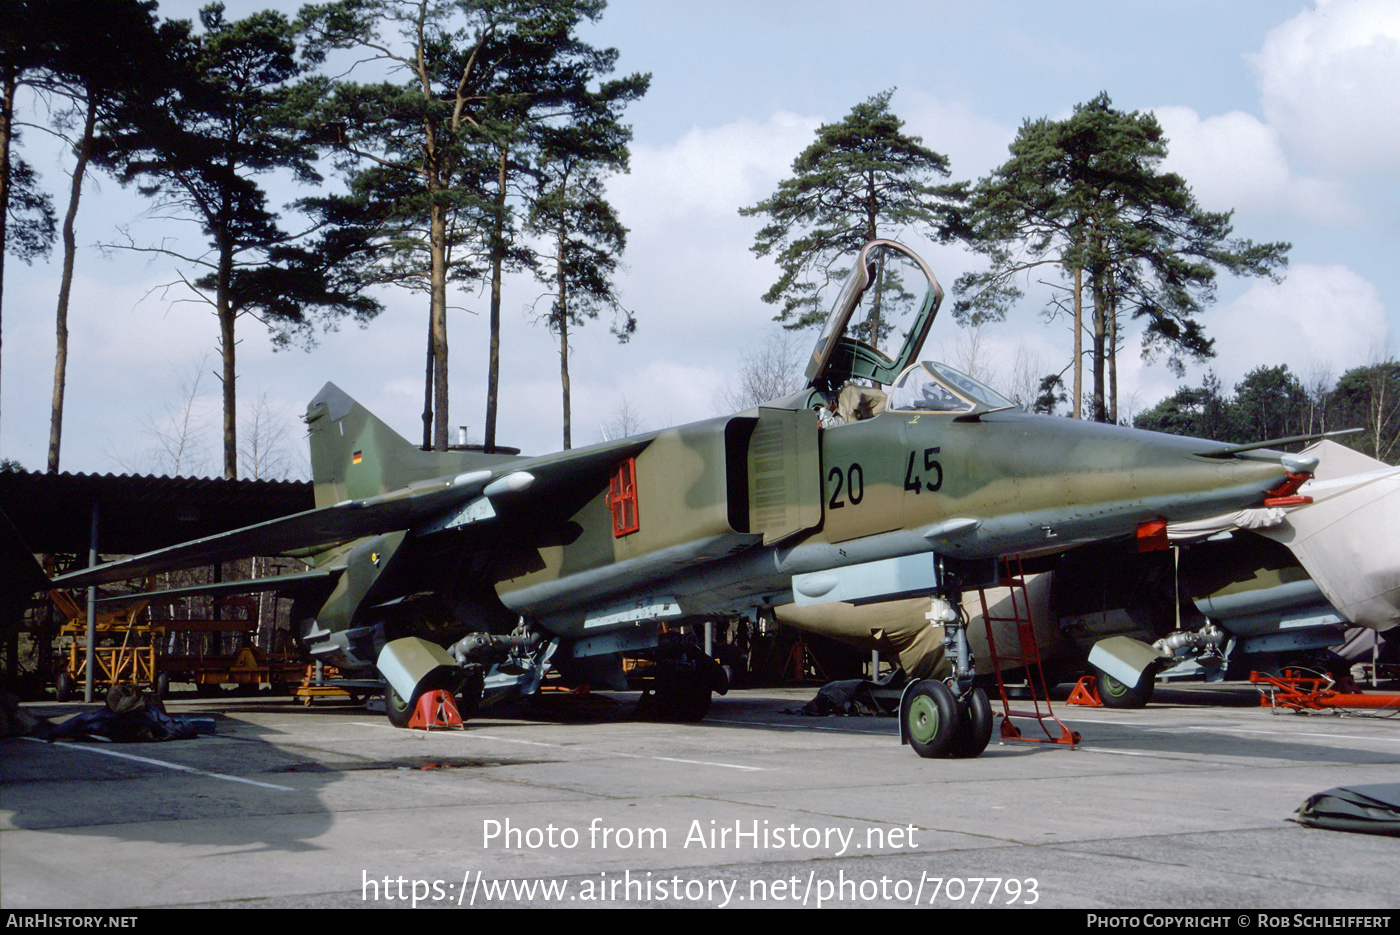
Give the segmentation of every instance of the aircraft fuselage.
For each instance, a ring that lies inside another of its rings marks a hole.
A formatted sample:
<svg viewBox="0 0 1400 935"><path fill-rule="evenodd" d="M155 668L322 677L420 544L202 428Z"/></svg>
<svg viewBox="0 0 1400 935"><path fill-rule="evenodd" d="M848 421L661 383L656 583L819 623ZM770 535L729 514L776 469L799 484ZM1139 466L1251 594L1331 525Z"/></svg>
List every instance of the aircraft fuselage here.
<svg viewBox="0 0 1400 935"><path fill-rule="evenodd" d="M615 536L608 489L600 489L572 516L566 541L516 554L495 585L504 605L562 635L584 632L589 612L616 603L671 599L687 614L716 613L791 601L793 575L924 552L975 560L1133 534L1138 524L1157 519L1188 520L1257 504L1288 475L1275 455L1220 460L1199 456L1209 442L1004 410L961 422L946 414L887 412L865 421L814 430L810 445L799 441L776 455L788 487L760 489L764 465L753 456L766 420L795 436L811 412L765 409L660 432L636 458L637 530ZM765 541L760 512L780 510L789 518L778 539Z"/></svg>

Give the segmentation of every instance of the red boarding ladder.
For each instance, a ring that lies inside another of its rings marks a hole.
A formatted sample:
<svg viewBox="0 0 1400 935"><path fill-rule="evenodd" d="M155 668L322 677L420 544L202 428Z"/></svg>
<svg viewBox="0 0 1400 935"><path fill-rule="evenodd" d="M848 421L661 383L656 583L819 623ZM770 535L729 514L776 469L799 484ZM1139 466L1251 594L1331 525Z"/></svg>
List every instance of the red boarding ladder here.
<svg viewBox="0 0 1400 935"><path fill-rule="evenodd" d="M1009 740L1063 744L1073 748L1080 740L1079 734L1070 730L1053 714L1034 629L1020 555L1004 559L1004 571L1000 585L1010 589L1011 616L991 616L985 589L978 590L993 670L996 676L1004 714L1000 732L1002 742ZM1012 710L1002 670L1004 662L1025 669L1027 688L1034 710ZM1018 641L1017 655L1001 655L996 647L993 623L1014 623ZM1025 737L1012 722L1012 718L1036 720L1046 737ZM1058 737L1050 732L1046 720L1052 720L1061 729Z"/></svg>

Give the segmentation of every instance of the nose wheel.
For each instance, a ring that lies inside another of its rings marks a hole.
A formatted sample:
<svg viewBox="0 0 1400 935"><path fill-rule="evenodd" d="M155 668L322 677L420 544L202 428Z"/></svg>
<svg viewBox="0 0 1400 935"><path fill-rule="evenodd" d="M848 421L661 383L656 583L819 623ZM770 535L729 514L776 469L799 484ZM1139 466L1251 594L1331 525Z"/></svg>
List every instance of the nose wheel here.
<svg viewBox="0 0 1400 935"><path fill-rule="evenodd" d="M901 700L901 739L912 747L922 758L971 758L980 755L989 743L994 720L991 705L982 688L974 688L962 699L957 698L951 689L938 680L926 679L909 684Z"/></svg>
<svg viewBox="0 0 1400 935"><path fill-rule="evenodd" d="M922 758L936 758L948 755L962 720L955 697L945 685L935 680L925 679L911 684L906 690L901 700L901 739L908 743Z"/></svg>
<svg viewBox="0 0 1400 935"><path fill-rule="evenodd" d="M932 679L918 680L907 685L901 698L900 713L901 742L909 744L923 758L972 758L980 755L989 743L994 717L988 698L982 689L973 685L975 673L973 657L966 633L967 622L961 610L960 593L956 587L944 586L931 595L931 608L925 616L931 626L942 626L946 657L952 662L953 674L947 683ZM944 575L940 562L938 575Z"/></svg>
<svg viewBox="0 0 1400 935"><path fill-rule="evenodd" d="M979 756L986 748L991 738L994 718L992 708L985 692L981 687L975 687L958 704L961 720L958 730L950 746L948 756L955 758L973 758Z"/></svg>

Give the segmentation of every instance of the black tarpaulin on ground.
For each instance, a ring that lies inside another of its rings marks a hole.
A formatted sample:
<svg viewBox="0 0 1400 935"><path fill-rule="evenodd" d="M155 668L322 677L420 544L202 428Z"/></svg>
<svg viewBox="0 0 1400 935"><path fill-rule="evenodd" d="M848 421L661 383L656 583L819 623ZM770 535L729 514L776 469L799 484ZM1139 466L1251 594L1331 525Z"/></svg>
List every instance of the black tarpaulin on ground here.
<svg viewBox="0 0 1400 935"><path fill-rule="evenodd" d="M134 685L115 685L107 691L105 707L76 715L56 727L44 726L33 731L34 735L53 741L70 737L80 738L85 737L125 743L188 739L213 731L213 718L171 716L165 710L162 702L154 695L142 691Z"/></svg>
<svg viewBox="0 0 1400 935"><path fill-rule="evenodd" d="M882 683L873 682L868 679L840 680L828 683L819 690L815 698L799 709L790 709L787 713L810 716L891 716L898 710L903 679L891 676Z"/></svg>
<svg viewBox="0 0 1400 935"><path fill-rule="evenodd" d="M1377 784L1334 788L1310 796L1298 810L1298 821L1305 825L1327 829L1400 836L1400 784Z"/></svg>

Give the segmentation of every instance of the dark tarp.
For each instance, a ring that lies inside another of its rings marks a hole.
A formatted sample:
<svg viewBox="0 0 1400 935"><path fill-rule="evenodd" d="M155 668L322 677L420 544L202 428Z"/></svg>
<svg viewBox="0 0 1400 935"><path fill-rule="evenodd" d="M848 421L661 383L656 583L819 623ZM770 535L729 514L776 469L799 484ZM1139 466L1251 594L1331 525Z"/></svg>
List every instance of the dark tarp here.
<svg viewBox="0 0 1400 935"><path fill-rule="evenodd" d="M1297 811L1300 824L1327 829L1400 836L1400 784L1377 784L1334 788L1310 796Z"/></svg>
<svg viewBox="0 0 1400 935"><path fill-rule="evenodd" d="M903 679L890 677L883 684L864 679L843 680L831 682L821 688L814 699L799 709L791 709L787 713L810 716L892 716L898 709Z"/></svg>
<svg viewBox="0 0 1400 935"><path fill-rule="evenodd" d="M74 716L56 727L34 730L34 735L43 737L51 742L68 737L90 737L119 742L144 742L194 738L200 734L213 732L212 718L170 716L165 710L162 702L154 695L144 692L132 685L117 685L108 690L104 707Z"/></svg>

